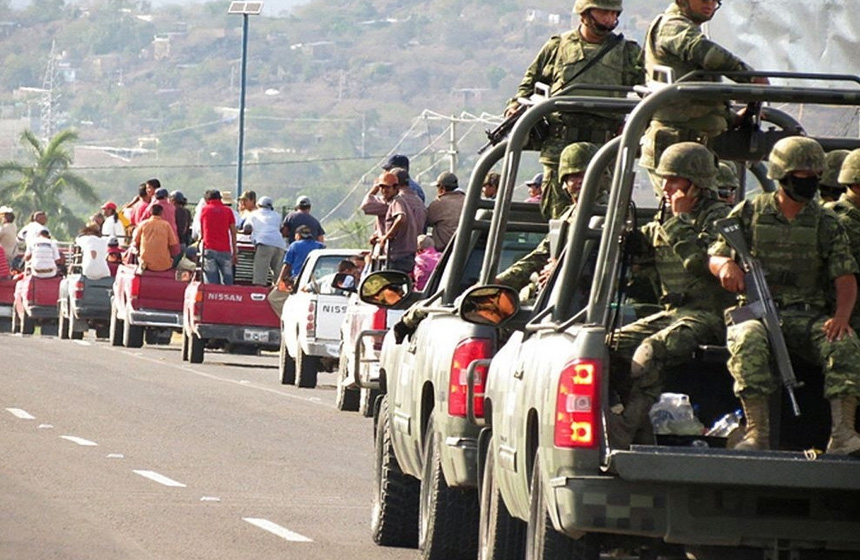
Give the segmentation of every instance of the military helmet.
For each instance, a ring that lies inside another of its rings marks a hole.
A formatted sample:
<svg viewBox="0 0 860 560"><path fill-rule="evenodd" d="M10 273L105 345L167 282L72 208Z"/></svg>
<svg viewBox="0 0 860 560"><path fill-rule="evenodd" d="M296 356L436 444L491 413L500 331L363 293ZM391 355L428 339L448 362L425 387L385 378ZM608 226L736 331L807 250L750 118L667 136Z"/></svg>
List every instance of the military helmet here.
<svg viewBox="0 0 860 560"><path fill-rule="evenodd" d="M812 171L820 175L825 169L825 152L819 143L811 138L800 136L791 136L779 140L773 147L768 157L770 165L768 169L767 178L779 181L795 171Z"/></svg>
<svg viewBox="0 0 860 560"><path fill-rule="evenodd" d="M846 156L841 166L841 169L838 175L838 183L845 185L851 185L860 184L860 149L855 149Z"/></svg>
<svg viewBox="0 0 860 560"><path fill-rule="evenodd" d="M584 173L589 163L599 149L597 145L589 142L576 142L565 147L560 156L559 169L558 178L562 180L568 175L578 173Z"/></svg>
<svg viewBox="0 0 860 560"><path fill-rule="evenodd" d="M620 13L622 10L622 0L576 0L574 7L574 12L578 14L583 14L586 10L594 8L615 11Z"/></svg>
<svg viewBox="0 0 860 560"><path fill-rule="evenodd" d="M734 165L724 161L720 161L715 179L715 183L718 188L723 187L730 187L739 188L740 185L736 169Z"/></svg>
<svg viewBox="0 0 860 560"><path fill-rule="evenodd" d="M702 145L695 142L681 142L670 146L662 153L655 173L661 177L679 177L689 180L698 187L712 190L716 189L715 179L717 175L717 158L712 152Z"/></svg>
<svg viewBox="0 0 860 560"><path fill-rule="evenodd" d="M825 167L819 184L828 187L840 187L838 177L844 160L849 153L849 150L839 149L825 153Z"/></svg>

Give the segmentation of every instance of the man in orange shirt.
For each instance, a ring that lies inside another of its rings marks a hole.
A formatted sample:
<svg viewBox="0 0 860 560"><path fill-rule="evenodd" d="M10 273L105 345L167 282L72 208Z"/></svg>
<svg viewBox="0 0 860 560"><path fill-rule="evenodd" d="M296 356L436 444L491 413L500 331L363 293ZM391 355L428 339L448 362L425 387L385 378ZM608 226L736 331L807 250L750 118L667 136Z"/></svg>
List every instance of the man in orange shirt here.
<svg viewBox="0 0 860 560"><path fill-rule="evenodd" d="M173 257L179 253L179 239L168 222L162 218L163 207L159 205L153 205L150 209L152 216L142 222L135 228L133 243L138 251L140 268L144 270L163 271L169 270L173 264Z"/></svg>

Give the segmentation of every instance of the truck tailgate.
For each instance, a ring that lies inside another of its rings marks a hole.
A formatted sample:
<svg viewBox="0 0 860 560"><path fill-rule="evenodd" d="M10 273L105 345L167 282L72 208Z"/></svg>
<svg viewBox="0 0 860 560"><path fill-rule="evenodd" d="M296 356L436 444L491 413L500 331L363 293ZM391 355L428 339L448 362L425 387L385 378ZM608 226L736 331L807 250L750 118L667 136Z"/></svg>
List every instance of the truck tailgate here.
<svg viewBox="0 0 860 560"><path fill-rule="evenodd" d="M157 310L181 312L184 298L184 293L187 283L175 280L175 270L158 272L147 270L140 275L139 290L137 296L137 303L133 306L137 309L153 309Z"/></svg>
<svg viewBox="0 0 860 560"><path fill-rule="evenodd" d="M320 294L317 298L316 308L315 335L317 339L323 339L340 340L340 326L346 316L346 312L348 304L348 296L328 295Z"/></svg>
<svg viewBox="0 0 860 560"><path fill-rule="evenodd" d="M198 287L202 305L202 315L199 322L203 323L278 328L280 324L279 319L270 306L266 298L269 289L263 286L252 286L209 284L202 284Z"/></svg>

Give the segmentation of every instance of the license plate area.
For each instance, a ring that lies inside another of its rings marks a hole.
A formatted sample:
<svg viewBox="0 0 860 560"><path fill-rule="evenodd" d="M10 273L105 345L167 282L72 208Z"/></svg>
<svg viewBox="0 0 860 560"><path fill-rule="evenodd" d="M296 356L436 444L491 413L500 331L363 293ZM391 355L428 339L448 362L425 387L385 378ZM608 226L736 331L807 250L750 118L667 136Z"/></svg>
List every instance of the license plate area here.
<svg viewBox="0 0 860 560"><path fill-rule="evenodd" d="M243 333L243 338L245 342L262 343L269 343L269 332L265 330L249 329L245 329Z"/></svg>

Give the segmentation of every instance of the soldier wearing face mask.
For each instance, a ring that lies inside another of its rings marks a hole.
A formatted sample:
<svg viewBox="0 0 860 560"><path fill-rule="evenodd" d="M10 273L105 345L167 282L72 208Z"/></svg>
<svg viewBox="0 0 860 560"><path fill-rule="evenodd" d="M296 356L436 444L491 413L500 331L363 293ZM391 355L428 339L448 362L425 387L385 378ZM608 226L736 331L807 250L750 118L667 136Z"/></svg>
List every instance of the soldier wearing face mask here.
<svg viewBox="0 0 860 560"><path fill-rule="evenodd" d="M645 38L645 61L646 83L665 82L667 77L658 67L666 67L672 70L676 80L696 70L721 72L752 71L752 67L726 49L706 37L701 29L701 25L711 20L720 6L720 0L677 0L651 23ZM652 171L652 181L658 186L660 180L653 173L663 150L675 143L685 141L694 141L707 146L709 141L726 130L734 118L725 102L703 101L684 102L683 106L669 106L656 112L651 123L642 140L642 166ZM770 82L765 78L753 78L749 80L737 80L765 84ZM719 81L719 76L707 78L696 78L697 81Z"/></svg>
<svg viewBox="0 0 860 560"><path fill-rule="evenodd" d="M769 156L768 177L779 182L779 189L744 201L732 210L731 215L738 218L751 252L760 261L772 295L779 310L782 328L792 359L799 357L821 366L824 377L824 395L831 403L832 429L826 453L860 455L860 436L854 430L857 399L860 394L860 340L851 328L849 322L857 295L856 275L860 270L851 252L848 237L833 211L822 208L814 199L825 164L825 155L821 146L812 138L793 136L777 141ZM769 449L770 396L780 385L770 366L770 348L765 328L757 318L728 326L727 343L730 354L728 368L734 379L735 394L741 399L747 422L745 438L736 448L749 450ZM744 273L733 259L732 252L722 236L711 246L709 268L727 291L738 293L745 292ZM835 293L835 309L830 310L827 299L828 293Z"/></svg>
<svg viewBox="0 0 860 560"><path fill-rule="evenodd" d="M579 83L618 86L631 86L644 83L641 47L634 41L625 40L623 35L613 33L622 10L622 0L576 0L574 10L579 17L579 24L575 29L552 37L546 42L528 69L514 96L507 105L505 113L507 117L518 109L521 98L529 98L535 91L537 83L547 84L551 97L570 85ZM582 111L575 113L553 114L548 118L549 130L540 147L540 160L544 168L541 210L546 219L558 218L572 201L559 181L557 172L560 154L565 147L574 142L587 142L603 144L618 133L624 120L624 114ZM577 90L577 95L618 96L622 93Z"/></svg>

